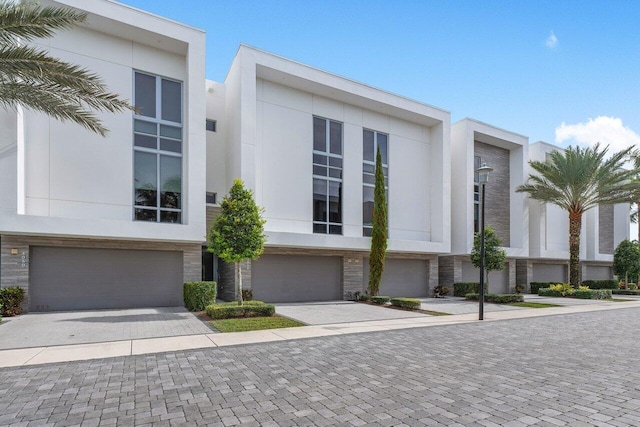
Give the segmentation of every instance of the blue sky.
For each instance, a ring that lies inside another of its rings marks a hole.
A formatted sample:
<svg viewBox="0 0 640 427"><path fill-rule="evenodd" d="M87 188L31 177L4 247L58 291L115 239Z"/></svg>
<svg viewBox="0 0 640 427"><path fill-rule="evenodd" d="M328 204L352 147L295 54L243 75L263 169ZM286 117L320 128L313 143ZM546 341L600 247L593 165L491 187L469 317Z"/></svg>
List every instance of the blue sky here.
<svg viewBox="0 0 640 427"><path fill-rule="evenodd" d="M520 0L498 1L343 0L339 1L278 0L191 0L187 2L148 0L121 0L126 4L207 30L207 78L222 82L240 42L450 111L454 122L467 116L528 136L531 142L542 140L559 145L605 143L616 149L640 142L640 28L640 4L636 1L530 1Z"/></svg>

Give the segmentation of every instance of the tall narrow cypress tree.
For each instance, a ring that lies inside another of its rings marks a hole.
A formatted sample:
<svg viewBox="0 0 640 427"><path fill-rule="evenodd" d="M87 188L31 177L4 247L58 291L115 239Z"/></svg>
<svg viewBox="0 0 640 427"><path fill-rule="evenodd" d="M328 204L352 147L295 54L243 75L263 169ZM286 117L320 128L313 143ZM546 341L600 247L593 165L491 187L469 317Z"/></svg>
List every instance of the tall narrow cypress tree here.
<svg viewBox="0 0 640 427"><path fill-rule="evenodd" d="M374 202L372 224L372 236L369 263L369 280L368 287L370 295L374 296L378 295L383 272L386 253L388 235L387 212L387 206L385 184L380 149L378 146L376 157L375 177Z"/></svg>

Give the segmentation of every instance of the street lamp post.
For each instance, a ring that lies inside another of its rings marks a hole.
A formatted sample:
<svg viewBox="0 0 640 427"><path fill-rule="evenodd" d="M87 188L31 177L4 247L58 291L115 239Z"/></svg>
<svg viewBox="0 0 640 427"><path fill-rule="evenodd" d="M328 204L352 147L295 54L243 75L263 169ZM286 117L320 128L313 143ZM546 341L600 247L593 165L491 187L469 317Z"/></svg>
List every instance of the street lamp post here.
<svg viewBox="0 0 640 427"><path fill-rule="evenodd" d="M480 262L480 279L479 302L479 320L483 320L484 316L484 284L485 244L485 185L489 180L489 175L493 168L482 162L482 165L475 171L479 176L479 183L481 187L481 198L480 221L480 228L481 236L480 249L481 253Z"/></svg>

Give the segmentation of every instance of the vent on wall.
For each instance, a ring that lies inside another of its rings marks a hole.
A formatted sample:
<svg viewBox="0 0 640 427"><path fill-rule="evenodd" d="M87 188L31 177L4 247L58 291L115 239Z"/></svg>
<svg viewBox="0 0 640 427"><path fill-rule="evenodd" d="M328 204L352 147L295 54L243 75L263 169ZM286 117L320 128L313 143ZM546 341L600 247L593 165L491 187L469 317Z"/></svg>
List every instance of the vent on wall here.
<svg viewBox="0 0 640 427"><path fill-rule="evenodd" d="M209 204L216 204L217 202L217 193L213 192L206 192L206 203Z"/></svg>
<svg viewBox="0 0 640 427"><path fill-rule="evenodd" d="M211 120L207 119L206 122L206 129L207 131L216 132L217 130L217 123L215 120Z"/></svg>

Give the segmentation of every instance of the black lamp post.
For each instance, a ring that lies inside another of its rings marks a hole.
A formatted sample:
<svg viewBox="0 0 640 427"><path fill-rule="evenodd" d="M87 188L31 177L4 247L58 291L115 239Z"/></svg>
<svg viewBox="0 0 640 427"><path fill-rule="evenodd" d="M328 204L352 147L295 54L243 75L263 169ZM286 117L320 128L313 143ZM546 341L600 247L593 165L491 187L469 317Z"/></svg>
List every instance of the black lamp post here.
<svg viewBox="0 0 640 427"><path fill-rule="evenodd" d="M480 279L479 302L479 320L483 320L484 316L484 274L485 252L485 232L484 234L485 226L485 185L489 180L489 175L493 168L482 162L482 165L475 171L479 176L479 183L481 187L481 196L480 223L481 241L480 245L481 249L480 268Z"/></svg>

